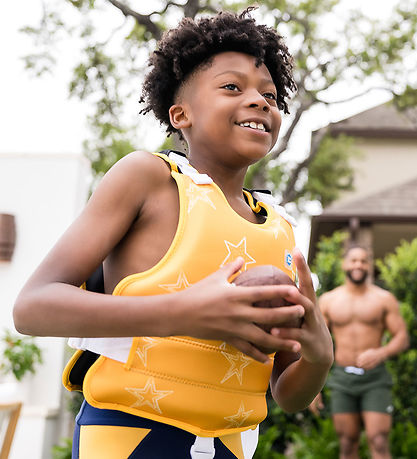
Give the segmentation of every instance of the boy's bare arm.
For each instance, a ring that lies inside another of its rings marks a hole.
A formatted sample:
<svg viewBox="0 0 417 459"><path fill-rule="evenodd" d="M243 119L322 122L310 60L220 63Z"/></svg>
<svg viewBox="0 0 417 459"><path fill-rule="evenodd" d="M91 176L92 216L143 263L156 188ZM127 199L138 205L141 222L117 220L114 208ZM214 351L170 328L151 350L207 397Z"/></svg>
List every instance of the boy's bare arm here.
<svg viewBox="0 0 417 459"><path fill-rule="evenodd" d="M71 336L94 337L187 335L200 338L225 340L257 360L266 361L267 357L254 346L290 349L295 343L290 340L284 341L265 332L253 323L280 323L303 314L302 308L291 308L276 310L253 308L251 303L263 298L270 299L277 295L276 287L232 287L227 279L241 268L242 260L225 267L183 292L155 296L133 297L107 295L84 291L78 288L123 237L139 214L146 200L156 187L163 186L165 180L172 180L168 168L157 158L145 153L136 153L122 160L105 177L83 212L61 238L25 285L16 302L14 316L16 328L23 333L44 336Z"/></svg>
<svg viewBox="0 0 417 459"><path fill-rule="evenodd" d="M330 328L330 319L328 309L329 304L331 300L331 292L327 292L323 294L318 298L318 304L321 312L323 316L325 322L328 328ZM319 415L319 411L324 409L323 397L320 391L312 401L308 407L311 412L315 415Z"/></svg>
<svg viewBox="0 0 417 459"><path fill-rule="evenodd" d="M161 169L162 162L148 153L134 153L119 161L104 178L82 213L68 229L49 253L25 285L16 301L14 315L16 327L23 332L36 335L81 336L87 331L87 336L109 336L110 329L118 337L121 333L117 324L124 328L125 307L129 300L122 298L115 298L82 291L78 288L90 275L124 236L135 219L139 217L143 205L155 186L163 186L163 180L170 180L168 168ZM107 328L107 315L113 316L115 322Z"/></svg>
<svg viewBox="0 0 417 459"><path fill-rule="evenodd" d="M273 329L271 333L284 339L292 339L300 343L300 359L289 364L283 371L278 362L274 363L274 369L271 379L271 390L274 398L282 409L288 412L294 412L306 408L321 390L325 382L329 370L333 362L333 347L331 337L322 314L317 304L309 270L301 253L296 251L294 258L299 275L300 283L299 290L294 287L281 287L288 291L282 296L292 303L303 306L305 310L304 323L300 329Z"/></svg>

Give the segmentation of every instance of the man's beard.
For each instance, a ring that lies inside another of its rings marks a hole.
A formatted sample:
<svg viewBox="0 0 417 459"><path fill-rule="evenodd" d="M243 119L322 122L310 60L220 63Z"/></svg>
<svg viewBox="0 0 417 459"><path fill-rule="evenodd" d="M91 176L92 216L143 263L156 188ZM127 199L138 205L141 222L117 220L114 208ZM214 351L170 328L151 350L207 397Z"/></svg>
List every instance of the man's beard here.
<svg viewBox="0 0 417 459"><path fill-rule="evenodd" d="M357 285L362 285L366 280L368 276L368 271L362 270L362 276L358 278L357 276L356 278L352 276L352 272L355 270L346 270L345 272L346 276L350 279L350 281Z"/></svg>

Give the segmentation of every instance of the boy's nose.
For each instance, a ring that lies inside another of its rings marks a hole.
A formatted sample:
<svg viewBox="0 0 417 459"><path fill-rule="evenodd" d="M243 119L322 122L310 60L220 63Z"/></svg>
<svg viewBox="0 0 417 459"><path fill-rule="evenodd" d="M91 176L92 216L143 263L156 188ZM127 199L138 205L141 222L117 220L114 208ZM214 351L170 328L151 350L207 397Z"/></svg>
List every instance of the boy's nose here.
<svg viewBox="0 0 417 459"><path fill-rule="evenodd" d="M270 111L270 107L268 103L265 99L260 93L256 92L257 93L252 93L248 98L248 103L250 108L258 108L266 112Z"/></svg>

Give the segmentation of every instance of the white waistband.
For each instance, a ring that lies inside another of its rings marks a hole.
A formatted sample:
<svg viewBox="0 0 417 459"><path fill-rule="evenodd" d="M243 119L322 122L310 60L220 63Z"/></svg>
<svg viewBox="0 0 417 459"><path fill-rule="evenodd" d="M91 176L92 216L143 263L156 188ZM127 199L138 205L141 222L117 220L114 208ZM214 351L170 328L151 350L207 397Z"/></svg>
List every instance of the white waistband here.
<svg viewBox="0 0 417 459"><path fill-rule="evenodd" d="M87 350L124 363L127 362L132 343L133 338L129 337L122 337L120 338L68 338L68 345L75 349Z"/></svg>

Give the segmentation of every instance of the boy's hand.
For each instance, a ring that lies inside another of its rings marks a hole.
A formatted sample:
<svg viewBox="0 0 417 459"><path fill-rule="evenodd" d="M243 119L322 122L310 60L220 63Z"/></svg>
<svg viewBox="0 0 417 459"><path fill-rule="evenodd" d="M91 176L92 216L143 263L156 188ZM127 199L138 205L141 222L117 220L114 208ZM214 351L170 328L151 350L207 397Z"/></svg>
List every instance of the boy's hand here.
<svg viewBox="0 0 417 459"><path fill-rule="evenodd" d="M296 352L300 350L300 345L295 339L270 335L255 324L276 325L304 316L304 309L301 305L276 308L254 308L251 303L262 300L269 300L280 294L280 286L265 286L241 287L233 285L227 280L239 271L243 264L243 259L239 258L209 276L185 290L176 294L178 299L176 335L187 335L202 339L224 340L252 358L261 362L268 363L271 359L257 348L261 347Z"/></svg>
<svg viewBox="0 0 417 459"><path fill-rule="evenodd" d="M293 259L297 268L299 279L299 288L292 286L279 286L279 294L288 301L305 309L304 320L301 328L283 328L275 327L271 330L271 334L286 340L297 341L300 345L300 355L308 362L314 364L321 364L330 366L333 361L333 346L331 336L320 310L317 304L310 271L303 256L299 250L295 249L293 255Z"/></svg>

